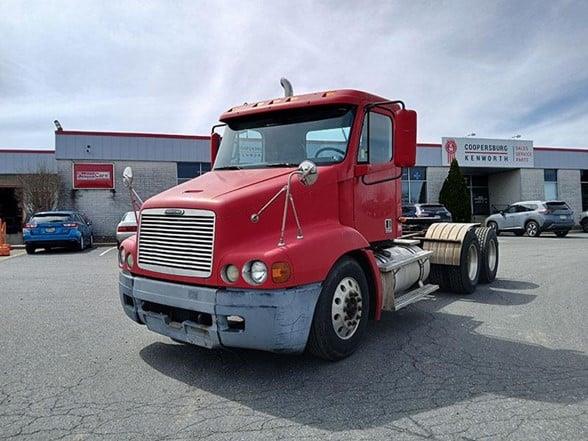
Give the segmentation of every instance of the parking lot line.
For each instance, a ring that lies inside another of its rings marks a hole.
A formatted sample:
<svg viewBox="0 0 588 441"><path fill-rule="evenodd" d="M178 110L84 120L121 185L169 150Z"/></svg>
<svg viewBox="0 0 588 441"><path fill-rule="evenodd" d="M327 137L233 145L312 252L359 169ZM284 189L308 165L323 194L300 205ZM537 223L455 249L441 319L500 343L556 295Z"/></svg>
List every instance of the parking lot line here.
<svg viewBox="0 0 588 441"><path fill-rule="evenodd" d="M99 255L101 257L108 253L109 252L115 249L118 249L116 248L118 247L114 246L112 247L111 247L104 251Z"/></svg>

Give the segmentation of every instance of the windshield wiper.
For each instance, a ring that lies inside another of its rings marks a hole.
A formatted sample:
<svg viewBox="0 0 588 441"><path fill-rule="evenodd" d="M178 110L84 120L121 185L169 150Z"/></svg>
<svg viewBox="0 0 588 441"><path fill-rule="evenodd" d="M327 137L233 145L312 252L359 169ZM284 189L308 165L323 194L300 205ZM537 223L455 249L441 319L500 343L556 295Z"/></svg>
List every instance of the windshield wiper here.
<svg viewBox="0 0 588 441"><path fill-rule="evenodd" d="M283 163L277 163L265 164L264 166L268 168L277 167L296 167L300 164L285 162Z"/></svg>
<svg viewBox="0 0 588 441"><path fill-rule="evenodd" d="M221 170L240 170L241 168L240 166L232 165L231 166L227 166L219 167L213 169L214 171Z"/></svg>

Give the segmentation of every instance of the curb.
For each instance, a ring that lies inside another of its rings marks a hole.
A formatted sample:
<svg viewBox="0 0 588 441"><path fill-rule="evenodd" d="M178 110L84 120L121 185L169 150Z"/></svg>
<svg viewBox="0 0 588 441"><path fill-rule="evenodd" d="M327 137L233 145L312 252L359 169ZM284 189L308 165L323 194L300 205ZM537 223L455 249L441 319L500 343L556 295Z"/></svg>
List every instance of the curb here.
<svg viewBox="0 0 588 441"><path fill-rule="evenodd" d="M108 242L98 243L94 242L93 247L110 247L117 246L117 242ZM10 245L11 249L25 249L25 245L21 244L18 244L14 245Z"/></svg>

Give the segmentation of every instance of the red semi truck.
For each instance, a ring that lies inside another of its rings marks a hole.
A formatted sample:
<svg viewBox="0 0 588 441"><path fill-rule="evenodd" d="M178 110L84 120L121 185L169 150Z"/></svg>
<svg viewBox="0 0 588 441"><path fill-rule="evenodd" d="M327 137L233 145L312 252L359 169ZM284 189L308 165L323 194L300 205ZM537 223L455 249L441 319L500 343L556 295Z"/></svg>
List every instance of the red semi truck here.
<svg viewBox="0 0 588 441"><path fill-rule="evenodd" d="M394 311L427 297L439 288L465 294L473 292L478 282L492 282L498 268L498 244L494 231L473 224L435 223L425 231L402 235L401 182L402 167L414 167L416 154L416 111L406 109L404 103L354 90L338 90L294 96L285 81L286 96L231 108L222 115L211 136L212 171L155 196L137 206L139 225L138 234L124 241L119 248L119 292L124 311L132 320L176 341L207 347L237 347L296 354L305 350L328 360L342 359L355 351L365 334L368 319L378 320L383 311ZM126 169L124 179L133 194L131 169ZM222 138L215 131L221 126L225 127Z"/></svg>

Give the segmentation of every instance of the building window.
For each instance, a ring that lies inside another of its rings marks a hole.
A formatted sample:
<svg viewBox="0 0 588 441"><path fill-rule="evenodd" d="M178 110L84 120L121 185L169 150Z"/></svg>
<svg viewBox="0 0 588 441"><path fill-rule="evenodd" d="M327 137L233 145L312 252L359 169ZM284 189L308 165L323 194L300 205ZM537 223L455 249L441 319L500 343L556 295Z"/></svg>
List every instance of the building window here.
<svg viewBox="0 0 588 441"><path fill-rule="evenodd" d="M211 164L206 162L177 162L177 180L178 184L184 183L207 172L211 170Z"/></svg>
<svg viewBox="0 0 588 441"><path fill-rule="evenodd" d="M414 167L412 168L405 168L402 172L402 200L403 204L420 203L427 203L426 184L426 167Z"/></svg>
<svg viewBox="0 0 588 441"><path fill-rule="evenodd" d="M544 169L544 186L545 200L558 200L557 179L557 169Z"/></svg>
<svg viewBox="0 0 588 441"><path fill-rule="evenodd" d="M583 210L588 210L588 170L582 170L581 173L581 186L582 200L582 204Z"/></svg>

